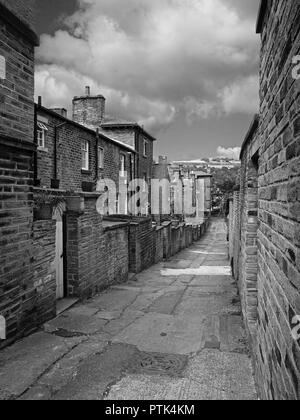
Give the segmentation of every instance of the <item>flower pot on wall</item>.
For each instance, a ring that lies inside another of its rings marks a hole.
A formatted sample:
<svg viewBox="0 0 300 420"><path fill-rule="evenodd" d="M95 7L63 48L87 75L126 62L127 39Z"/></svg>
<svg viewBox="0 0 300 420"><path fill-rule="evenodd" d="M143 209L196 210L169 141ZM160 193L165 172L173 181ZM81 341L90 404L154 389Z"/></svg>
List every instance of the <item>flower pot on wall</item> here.
<svg viewBox="0 0 300 420"><path fill-rule="evenodd" d="M40 207L41 208L34 209L34 219L37 220L51 220L53 216L53 207L49 204L45 204Z"/></svg>

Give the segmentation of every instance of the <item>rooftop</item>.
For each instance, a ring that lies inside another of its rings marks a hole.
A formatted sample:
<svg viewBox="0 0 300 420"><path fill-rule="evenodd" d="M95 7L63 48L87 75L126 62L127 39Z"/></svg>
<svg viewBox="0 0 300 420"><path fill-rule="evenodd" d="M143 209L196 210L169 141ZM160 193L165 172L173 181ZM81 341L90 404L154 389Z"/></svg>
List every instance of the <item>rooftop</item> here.
<svg viewBox="0 0 300 420"><path fill-rule="evenodd" d="M87 131L96 135L97 131L95 129L89 128L74 121L60 114L53 110L47 108L39 104L34 105L36 106L37 111L41 111L61 120L65 122L73 125L83 130ZM109 136L100 128L98 131L99 134L103 139L108 141L123 148L124 149L131 152L135 152L134 148L120 141Z"/></svg>
<svg viewBox="0 0 300 420"><path fill-rule="evenodd" d="M155 138L146 131L143 126L142 126L138 123L134 121L131 121L119 118L115 118L111 116L106 116L108 117L105 117L104 121L101 125L104 129L117 128L137 128L141 130L144 134L145 136L149 137L152 141L156 141L156 138Z"/></svg>

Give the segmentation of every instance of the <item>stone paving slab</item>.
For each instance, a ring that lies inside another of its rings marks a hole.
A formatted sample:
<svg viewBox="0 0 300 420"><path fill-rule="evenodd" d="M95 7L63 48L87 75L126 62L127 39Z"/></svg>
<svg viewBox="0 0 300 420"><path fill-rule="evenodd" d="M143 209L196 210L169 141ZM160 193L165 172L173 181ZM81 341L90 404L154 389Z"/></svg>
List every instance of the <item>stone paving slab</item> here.
<svg viewBox="0 0 300 420"><path fill-rule="evenodd" d="M21 400L50 400L63 388L70 382L76 378L79 367L83 361L96 354L101 353L108 344L107 341L100 341L100 337L96 337L80 344L69 353L68 356L59 361L42 376L35 385L31 388L22 396Z"/></svg>
<svg viewBox="0 0 300 420"><path fill-rule="evenodd" d="M67 339L40 332L22 340L15 344L12 348L8 348L0 352L0 399L16 398L22 395L30 387L34 384L41 375L45 373L47 369L60 359L67 354L83 340L82 338L71 338Z"/></svg>
<svg viewBox="0 0 300 420"><path fill-rule="evenodd" d="M132 310L128 309L128 310L124 311L120 318L113 320L107 324L103 327L103 331L107 333L112 337L113 337L119 333L139 319L145 316L144 312Z"/></svg>
<svg viewBox="0 0 300 420"><path fill-rule="evenodd" d="M113 342L125 343L137 346L140 351L167 353L190 354L199 351L203 346L203 327L205 318L198 317L190 317L165 315L157 313L149 313L144 316L133 323L119 334L114 337Z"/></svg>
<svg viewBox="0 0 300 420"><path fill-rule="evenodd" d="M58 330L64 330L69 332L80 333L86 335L94 334L101 331L103 327L107 324L107 320L103 319L95 314L93 316L87 314L89 308L85 308L81 315L79 308L75 311L70 311L61 315L55 319L47 323L45 326L46 331L50 332L54 332Z"/></svg>

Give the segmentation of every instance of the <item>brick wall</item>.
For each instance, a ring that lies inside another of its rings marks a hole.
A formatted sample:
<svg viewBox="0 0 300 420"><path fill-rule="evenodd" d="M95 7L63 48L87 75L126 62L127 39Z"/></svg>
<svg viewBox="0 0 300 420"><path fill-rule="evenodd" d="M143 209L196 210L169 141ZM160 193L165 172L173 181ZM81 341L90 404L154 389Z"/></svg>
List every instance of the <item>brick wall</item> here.
<svg viewBox="0 0 300 420"><path fill-rule="evenodd" d="M106 128L104 125L103 127L108 135L132 147L136 150L137 154L136 159L136 177L140 179L144 179L144 174L148 180L152 179L153 175L153 139L149 137L138 127L133 128L131 127L126 127L122 128L117 126ZM147 156L144 156L144 140L146 140L148 145L147 151Z"/></svg>
<svg viewBox="0 0 300 420"><path fill-rule="evenodd" d="M148 180L151 180L153 176L153 140L146 136L139 130L137 130L136 135L136 149L138 153L137 175L139 178L144 179L144 174ZM147 141L147 156L144 155L144 141Z"/></svg>
<svg viewBox="0 0 300 420"><path fill-rule="evenodd" d="M229 214L229 253L233 275L236 280L238 280L240 272L240 241L241 237L240 216L240 192L236 191L233 195L232 201L230 199Z"/></svg>
<svg viewBox="0 0 300 420"><path fill-rule="evenodd" d="M12 26L5 21L0 14L0 31L1 35L0 42L0 56L4 57L6 61L6 79L0 79L0 133L9 136L33 142L34 119L33 104L34 82L34 45L32 41L25 37ZM25 7L28 2L20 1L19 3ZM13 4L17 2L8 2ZM30 13L30 6L28 10Z"/></svg>
<svg viewBox="0 0 300 420"><path fill-rule="evenodd" d="M56 282L55 259L56 222L53 220L35 221L33 225L33 280L31 293L31 297L23 305L23 310L27 311L30 316L27 321L29 328L35 328L56 316Z"/></svg>
<svg viewBox="0 0 300 420"><path fill-rule="evenodd" d="M238 233L238 242L235 243L234 258L234 271L239 280L239 284L242 303L243 313L247 328L250 335L255 337L256 333L257 317L257 304L258 292L257 287L258 265L258 248L257 244L258 230L258 176L260 139L258 133L258 125L259 121L258 116L255 116L242 148L241 159L241 170L240 175L241 181L239 198L235 202L235 213L238 212L236 226Z"/></svg>
<svg viewBox="0 0 300 420"><path fill-rule="evenodd" d="M35 21L34 8L35 4L35 0L0 0L0 4L2 4L7 8L19 19L24 23L33 29Z"/></svg>
<svg viewBox="0 0 300 420"><path fill-rule="evenodd" d="M32 327L31 320L33 315L35 291L33 284L33 267L34 259L32 243L33 227L33 197L31 189L33 183L34 129L34 108L33 104L34 76L34 47L38 42L37 38L31 30L33 13L32 7L33 1L6 1L0 0L0 31L1 35L0 44L0 54L5 71L0 76L0 226L0 314L5 317L7 328L6 334L7 338L0 346L5 346L15 339L29 332ZM11 11L8 13L6 7Z"/></svg>
<svg viewBox="0 0 300 420"><path fill-rule="evenodd" d="M199 240L205 233L209 224L208 220L200 225L194 225L196 226L181 224L173 227L171 222L165 222L159 227L152 225L151 218L137 217L116 216L107 218L111 220L126 221L130 223L129 238L129 271L135 273L139 273L153 265L176 254L183 249L189 246L195 241Z"/></svg>
<svg viewBox="0 0 300 420"><path fill-rule="evenodd" d="M84 298L90 297L111 285L117 283L121 283L127 280L128 276L129 257L128 254L128 228L127 224L105 227L102 222L102 217L96 212L96 198L84 196L84 210L81 212L75 212L69 211L67 214L67 247L68 285L69 295Z"/></svg>
<svg viewBox="0 0 300 420"><path fill-rule="evenodd" d="M244 316L251 338L256 378L261 399L300 399L300 341L292 332L297 325L296 315L300 315L300 199L299 191L300 171L300 107L299 82L292 77L293 57L300 54L300 6L299 1L262 1L258 29L262 37L260 82L260 95L261 101L258 131L250 129L242 148L241 191L239 197L235 197L230 210L230 252L233 257L235 272L240 265L238 273Z"/></svg>
<svg viewBox="0 0 300 420"><path fill-rule="evenodd" d="M266 398L273 399L283 398L300 399L300 342L293 339L291 332L293 326L292 321L295 315L300 313L300 244L299 240L300 224L300 199L299 192L300 170L300 109L299 82L292 78L293 57L300 54L300 1L278 1L268 2L261 30L262 43L261 58L261 107L260 132L261 140L259 174L259 215L260 223L258 237L259 244L258 263L259 267L258 280L259 299L258 304L259 321L257 328L257 374L261 395Z"/></svg>
<svg viewBox="0 0 300 420"><path fill-rule="evenodd" d="M0 166L0 247L1 251L0 255L0 314L6 318L7 322L7 334L8 340L20 332L23 321L22 307L24 299L26 301L27 288L31 280L31 259L32 255L31 244L32 220L32 202L33 198L30 189L32 182L32 174L31 170L32 154L31 150L24 150L12 146L11 142L6 146L1 143Z"/></svg>
<svg viewBox="0 0 300 420"><path fill-rule="evenodd" d="M136 130L133 128L128 128L124 129L122 128L108 129L104 127L103 128L104 130L107 135L120 141L126 144L134 149L136 148L135 136Z"/></svg>

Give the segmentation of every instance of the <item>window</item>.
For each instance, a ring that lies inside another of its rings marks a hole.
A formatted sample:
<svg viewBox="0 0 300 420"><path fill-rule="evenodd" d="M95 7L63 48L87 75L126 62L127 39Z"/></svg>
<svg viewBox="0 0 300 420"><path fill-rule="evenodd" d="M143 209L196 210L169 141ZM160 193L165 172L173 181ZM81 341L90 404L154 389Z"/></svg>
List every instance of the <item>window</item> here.
<svg viewBox="0 0 300 420"><path fill-rule="evenodd" d="M125 175L125 155L120 155L120 175L123 176Z"/></svg>
<svg viewBox="0 0 300 420"><path fill-rule="evenodd" d="M100 147L98 147L98 168L100 169L104 169L104 149Z"/></svg>
<svg viewBox="0 0 300 420"><path fill-rule="evenodd" d="M88 171L89 169L89 142L85 140L83 140L82 143L82 170L84 170Z"/></svg>
<svg viewBox="0 0 300 420"><path fill-rule="evenodd" d="M40 148L44 149L45 147L45 143L46 135L48 130L45 124L38 122L37 125L37 136L38 148Z"/></svg>
<svg viewBox="0 0 300 420"><path fill-rule="evenodd" d="M143 149L143 153L146 158L148 154L148 144L146 140L144 140Z"/></svg>

